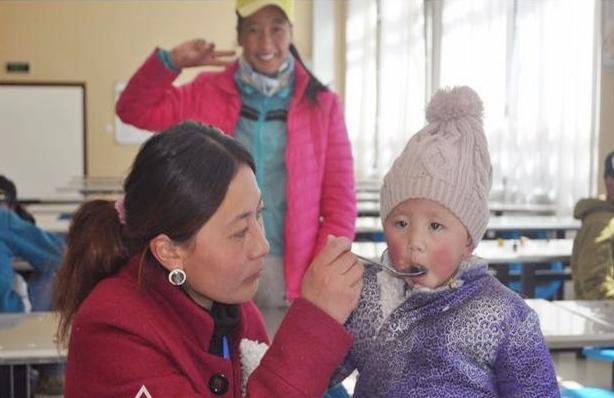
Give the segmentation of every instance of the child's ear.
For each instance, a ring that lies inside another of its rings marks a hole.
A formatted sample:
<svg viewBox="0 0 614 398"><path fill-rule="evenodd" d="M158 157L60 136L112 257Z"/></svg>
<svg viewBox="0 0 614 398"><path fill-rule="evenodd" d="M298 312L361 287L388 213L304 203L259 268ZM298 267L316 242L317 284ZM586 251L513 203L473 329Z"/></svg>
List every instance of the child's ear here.
<svg viewBox="0 0 614 398"><path fill-rule="evenodd" d="M475 246L471 237L468 235L467 237L465 246L463 254L465 258L470 258L473 253L474 249L475 251Z"/></svg>
<svg viewBox="0 0 614 398"><path fill-rule="evenodd" d="M170 271L176 268L183 268L181 248L176 245L166 234L161 234L150 240L149 247L152 254L164 268Z"/></svg>

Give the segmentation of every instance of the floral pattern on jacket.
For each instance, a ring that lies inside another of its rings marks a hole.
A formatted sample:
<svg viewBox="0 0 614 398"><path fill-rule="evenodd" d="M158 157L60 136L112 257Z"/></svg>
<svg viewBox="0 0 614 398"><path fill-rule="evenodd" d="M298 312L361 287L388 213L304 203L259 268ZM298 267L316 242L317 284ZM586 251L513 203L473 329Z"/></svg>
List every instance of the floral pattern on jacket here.
<svg viewBox="0 0 614 398"><path fill-rule="evenodd" d="M462 264L456 276L448 285L435 289L413 288L381 271L369 270L365 273L365 284L359 306L346 325L355 338L354 345L332 383L338 383L356 368L359 372L354 398L399 397L558 397L559 393L552 361L542 335L537 316L518 295L504 286L488 272L487 265L474 258Z"/></svg>

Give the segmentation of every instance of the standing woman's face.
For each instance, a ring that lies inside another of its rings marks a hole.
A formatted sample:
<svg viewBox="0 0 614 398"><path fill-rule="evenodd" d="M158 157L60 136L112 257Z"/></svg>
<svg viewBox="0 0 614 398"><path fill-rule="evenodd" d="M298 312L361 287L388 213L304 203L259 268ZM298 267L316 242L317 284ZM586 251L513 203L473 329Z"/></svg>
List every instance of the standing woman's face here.
<svg viewBox="0 0 614 398"><path fill-rule="evenodd" d="M281 9L275 6L268 6L261 9L244 20L240 28L239 37L239 44L243 49L243 54L248 63L258 72L266 75L273 76L278 72L281 66L288 56L290 45L292 42L292 27Z"/></svg>
<svg viewBox="0 0 614 398"><path fill-rule="evenodd" d="M263 205L260 192L253 172L248 166L242 165L231 182L223 202L214 214L197 233L192 241L183 250L183 266L187 276L186 284L195 292L212 300L224 303L242 303L250 300L256 291L263 266L263 257L269 252L269 246L264 234L261 215Z"/></svg>

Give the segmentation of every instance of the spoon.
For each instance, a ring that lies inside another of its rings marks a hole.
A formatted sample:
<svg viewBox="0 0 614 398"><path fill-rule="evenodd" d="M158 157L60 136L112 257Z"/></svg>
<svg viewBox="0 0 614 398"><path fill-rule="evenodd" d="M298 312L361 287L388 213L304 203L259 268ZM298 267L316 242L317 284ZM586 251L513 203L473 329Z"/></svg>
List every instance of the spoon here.
<svg viewBox="0 0 614 398"><path fill-rule="evenodd" d="M399 271L394 268L390 266L359 255L355 254L357 258L363 261L366 265L378 267L388 272L394 276L399 278L420 276L425 274L426 270L422 268L413 266L409 268L414 271L407 272Z"/></svg>

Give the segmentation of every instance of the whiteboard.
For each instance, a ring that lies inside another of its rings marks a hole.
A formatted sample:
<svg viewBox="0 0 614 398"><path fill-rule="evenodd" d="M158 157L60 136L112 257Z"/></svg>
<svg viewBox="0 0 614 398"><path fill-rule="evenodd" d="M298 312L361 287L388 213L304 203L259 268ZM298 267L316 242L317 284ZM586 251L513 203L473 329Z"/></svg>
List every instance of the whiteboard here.
<svg viewBox="0 0 614 398"><path fill-rule="evenodd" d="M43 199L56 193L58 188L65 187L73 177L85 175L85 84L56 84L6 83L0 82L0 173L13 180L17 187L19 199Z"/></svg>

